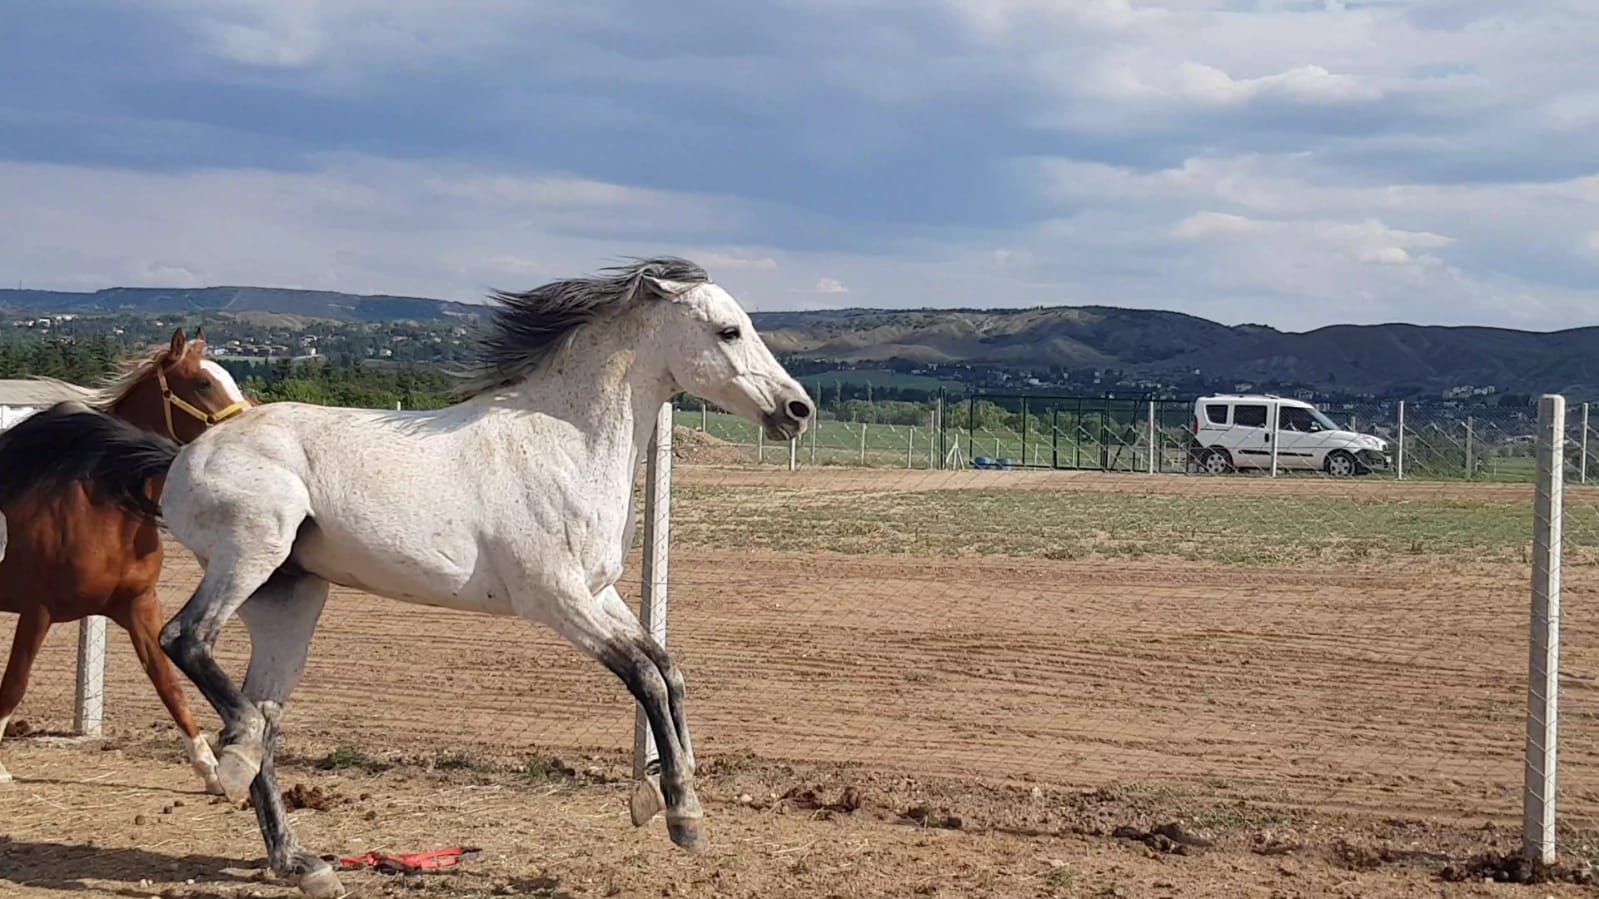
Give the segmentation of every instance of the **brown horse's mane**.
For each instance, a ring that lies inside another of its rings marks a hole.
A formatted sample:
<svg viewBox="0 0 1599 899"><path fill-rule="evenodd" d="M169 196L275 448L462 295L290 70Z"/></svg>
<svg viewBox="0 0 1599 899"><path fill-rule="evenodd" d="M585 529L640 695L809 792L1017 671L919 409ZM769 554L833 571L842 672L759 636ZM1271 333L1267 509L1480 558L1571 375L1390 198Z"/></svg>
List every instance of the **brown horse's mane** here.
<svg viewBox="0 0 1599 899"><path fill-rule="evenodd" d="M108 412L124 399L158 367L166 365L171 357L170 347L158 345L143 355L129 356L114 362L114 370L87 387L88 393L78 401L98 411ZM45 376L36 376L36 379L81 390L86 388Z"/></svg>

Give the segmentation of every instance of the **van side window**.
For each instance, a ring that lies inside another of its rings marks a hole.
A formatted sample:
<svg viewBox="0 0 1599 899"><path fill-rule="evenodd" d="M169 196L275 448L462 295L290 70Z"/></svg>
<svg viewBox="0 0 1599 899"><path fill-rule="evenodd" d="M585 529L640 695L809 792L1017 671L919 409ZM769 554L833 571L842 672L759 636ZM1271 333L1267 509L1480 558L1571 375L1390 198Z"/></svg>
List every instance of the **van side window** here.
<svg viewBox="0 0 1599 899"><path fill-rule="evenodd" d="M1234 414L1234 426L1265 428L1268 420L1266 405L1246 405L1240 404L1235 407Z"/></svg>
<svg viewBox="0 0 1599 899"><path fill-rule="evenodd" d="M1222 425L1226 424L1227 418L1227 406L1224 404L1206 404L1206 417L1211 424Z"/></svg>
<svg viewBox="0 0 1599 899"><path fill-rule="evenodd" d="M1280 406L1279 429L1307 433L1318 430L1309 410L1298 407Z"/></svg>

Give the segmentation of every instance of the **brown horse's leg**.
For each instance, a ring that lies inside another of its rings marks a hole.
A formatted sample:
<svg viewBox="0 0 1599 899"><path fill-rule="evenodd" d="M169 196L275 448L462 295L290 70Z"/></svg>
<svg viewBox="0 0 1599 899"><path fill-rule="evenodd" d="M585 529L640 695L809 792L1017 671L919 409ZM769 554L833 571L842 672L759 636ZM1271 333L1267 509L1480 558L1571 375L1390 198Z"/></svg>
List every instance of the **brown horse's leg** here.
<svg viewBox="0 0 1599 899"><path fill-rule="evenodd" d="M21 614L16 628L9 660L3 677L0 681L0 739L3 739L7 725L26 692L32 667L51 624L50 616L40 605ZM0 763L0 782L8 782L13 778Z"/></svg>
<svg viewBox="0 0 1599 899"><path fill-rule="evenodd" d="M136 655L170 715L185 736L185 749L192 767L205 782L207 793L222 795L222 786L216 775L216 760L210 746L196 724L171 664L160 647L159 633L163 624L161 607L154 591L138 597L113 616L129 633Z"/></svg>

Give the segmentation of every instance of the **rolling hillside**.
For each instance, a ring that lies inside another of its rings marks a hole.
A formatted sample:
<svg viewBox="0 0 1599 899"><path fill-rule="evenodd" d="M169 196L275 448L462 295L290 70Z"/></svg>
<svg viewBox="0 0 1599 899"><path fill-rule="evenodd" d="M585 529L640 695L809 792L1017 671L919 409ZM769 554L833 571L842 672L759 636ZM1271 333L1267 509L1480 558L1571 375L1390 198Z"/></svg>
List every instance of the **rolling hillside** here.
<svg viewBox="0 0 1599 899"><path fill-rule="evenodd" d="M1599 326L1545 333L1476 327L1447 327L1392 324L1365 326L1337 325L1297 334L1257 325L1227 326L1180 313L1099 307L1060 307L1024 310L864 310L757 314L755 320L775 350L802 356L860 363L897 357L924 362L993 363L1028 367L1113 368L1132 374L1171 376L1197 371L1216 379L1250 382L1277 380L1352 391L1384 392L1403 385L1430 390L1465 385L1490 385L1516 392L1563 391L1590 393L1599 385Z"/></svg>
<svg viewBox="0 0 1599 899"><path fill-rule="evenodd" d="M171 314L210 311L236 313L256 312L345 321L378 321L401 320L436 321L473 317L483 310L478 306L434 299L380 295L362 296L335 292L253 287L161 288L123 288L84 293L0 288L0 308L12 314L76 313L83 314L116 312L154 314Z"/></svg>
<svg viewBox="0 0 1599 899"><path fill-rule="evenodd" d="M963 309L878 310L864 309L756 313L753 318L775 352L851 364L900 358L921 363L992 364L1024 368L1117 369L1134 376L1179 376L1196 371L1220 381L1284 381L1357 392L1384 392L1401 386L1426 391L1465 385L1488 385L1514 392L1565 391L1588 394L1599 392L1599 326L1544 333L1477 327L1446 327L1391 324L1368 326L1337 325L1297 334L1257 325L1228 326L1182 313L1096 306L995 310ZM0 309L15 317L48 313L247 314L358 322L413 320L424 322L469 321L481 314L483 306L423 298L250 287L217 287L196 289L115 288L89 293L0 289Z"/></svg>

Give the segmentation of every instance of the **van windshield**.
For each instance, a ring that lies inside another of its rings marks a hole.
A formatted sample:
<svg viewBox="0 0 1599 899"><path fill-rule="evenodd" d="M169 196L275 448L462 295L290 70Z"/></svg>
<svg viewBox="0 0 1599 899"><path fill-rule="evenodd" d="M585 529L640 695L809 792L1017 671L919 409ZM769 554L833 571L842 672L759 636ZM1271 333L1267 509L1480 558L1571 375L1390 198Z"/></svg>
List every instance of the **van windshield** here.
<svg viewBox="0 0 1599 899"><path fill-rule="evenodd" d="M1324 430L1342 430L1331 419L1319 410L1314 408L1309 410L1310 415Z"/></svg>
<svg viewBox="0 0 1599 899"><path fill-rule="evenodd" d="M1339 430L1338 426L1331 421L1325 414L1313 408L1282 405L1279 411L1279 427L1284 430L1304 432Z"/></svg>

